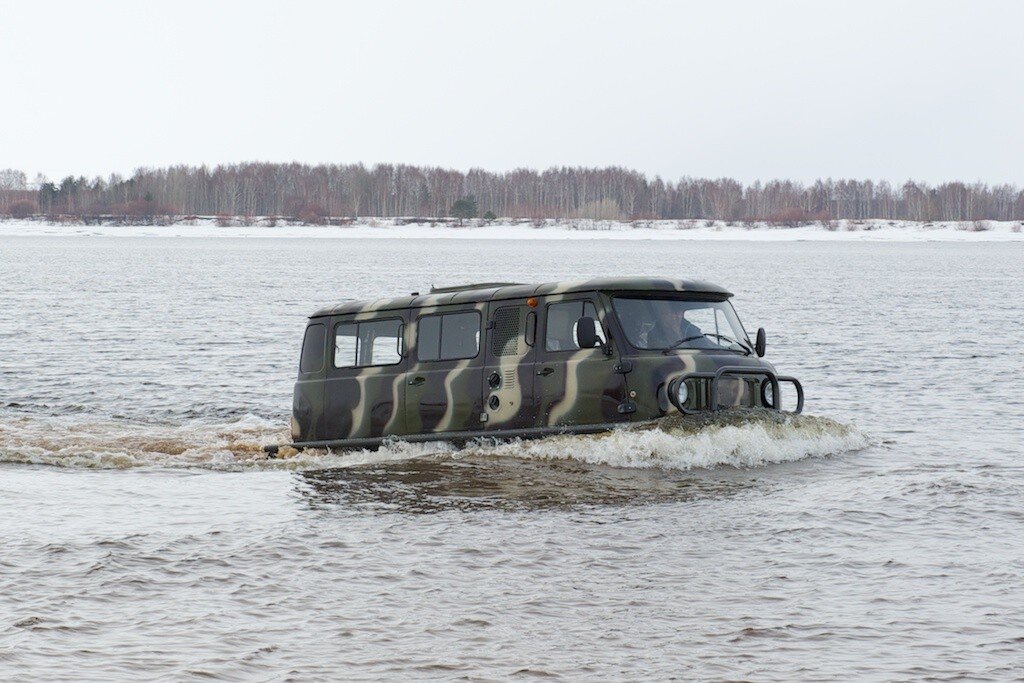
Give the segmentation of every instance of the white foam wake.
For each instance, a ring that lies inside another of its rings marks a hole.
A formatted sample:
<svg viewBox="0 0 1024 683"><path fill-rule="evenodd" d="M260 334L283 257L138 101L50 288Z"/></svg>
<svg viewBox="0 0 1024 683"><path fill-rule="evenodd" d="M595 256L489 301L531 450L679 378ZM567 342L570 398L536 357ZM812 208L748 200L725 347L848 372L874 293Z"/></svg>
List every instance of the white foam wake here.
<svg viewBox="0 0 1024 683"><path fill-rule="evenodd" d="M757 415L734 419L687 423L681 420L663 421L657 428L641 429L622 428L609 433L584 436L557 436L535 441L503 443L475 446L477 452L490 455L546 459L574 459L588 463L628 468L658 468L680 470L721 466L753 467L837 454L870 446L870 438L857 428L822 417Z"/></svg>
<svg viewBox="0 0 1024 683"><path fill-rule="evenodd" d="M449 444L390 442L376 451L328 452L324 451L283 449L279 458L268 458L261 446L287 441L287 432L278 423L252 416L228 423L194 423L170 426L129 424L121 422L23 416L0 419L0 462L35 464L79 468L119 469L142 467L198 468L221 470L271 469L304 470L342 468L423 458L509 457L535 459L572 459L586 463L626 468L658 468L680 470L720 466L753 467L842 453L871 445L869 437L857 428L821 417L760 414L735 416L702 422L667 419L652 428L624 428L598 435L559 435L533 441L477 442L458 450Z"/></svg>
<svg viewBox="0 0 1024 683"><path fill-rule="evenodd" d="M165 468L195 468L230 471L271 469L308 470L349 467L453 453L455 449L446 444L414 444L395 442L379 450L338 453L315 450L284 449L285 458L271 458L263 450L264 445L289 442L288 431L281 422L250 416L227 422L194 421L178 425L142 424L75 416L53 417L0 415L0 462L94 469Z"/></svg>

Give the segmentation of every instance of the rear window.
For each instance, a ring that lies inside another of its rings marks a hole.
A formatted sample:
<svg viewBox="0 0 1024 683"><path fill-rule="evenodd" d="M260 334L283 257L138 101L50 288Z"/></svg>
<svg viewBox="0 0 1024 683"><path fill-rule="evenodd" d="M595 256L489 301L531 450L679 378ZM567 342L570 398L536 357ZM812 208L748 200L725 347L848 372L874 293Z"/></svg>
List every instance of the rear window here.
<svg viewBox="0 0 1024 683"><path fill-rule="evenodd" d="M339 323L335 328L334 368L392 365L401 362L401 336L403 324L399 318L375 321Z"/></svg>
<svg viewBox="0 0 1024 683"><path fill-rule="evenodd" d="M421 361L456 360L476 357L479 351L481 318L478 311L465 311L455 313L423 316L418 321L417 344L417 358Z"/></svg>
<svg viewBox="0 0 1024 683"><path fill-rule="evenodd" d="M326 326L322 324L312 324L306 328L300 360L300 371L306 373L319 371L323 368L324 360Z"/></svg>

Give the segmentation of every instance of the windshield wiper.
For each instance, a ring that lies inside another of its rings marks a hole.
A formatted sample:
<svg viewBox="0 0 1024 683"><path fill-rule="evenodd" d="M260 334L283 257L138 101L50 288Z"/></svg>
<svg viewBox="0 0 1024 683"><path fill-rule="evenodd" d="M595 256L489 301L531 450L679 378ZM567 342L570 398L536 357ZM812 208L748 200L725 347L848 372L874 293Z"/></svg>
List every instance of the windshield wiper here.
<svg viewBox="0 0 1024 683"><path fill-rule="evenodd" d="M667 353L680 347L682 344L702 338L706 336L720 339L724 339L741 347L742 351L745 355L751 355L752 351L748 346L728 336L714 333L701 333L703 334L686 337L678 340L664 350L663 353ZM737 349L729 349L722 346L723 350L738 351Z"/></svg>
<svg viewBox="0 0 1024 683"><path fill-rule="evenodd" d="M673 343L662 351L666 352L673 350L679 347L683 344L687 342L703 338L706 334L701 334L699 335L691 336L680 339Z"/></svg>
<svg viewBox="0 0 1024 683"><path fill-rule="evenodd" d="M707 337L708 336L714 336L720 339L724 339L729 342L733 343L741 347L744 351L745 355L750 355L754 351L742 342L726 335L708 333Z"/></svg>

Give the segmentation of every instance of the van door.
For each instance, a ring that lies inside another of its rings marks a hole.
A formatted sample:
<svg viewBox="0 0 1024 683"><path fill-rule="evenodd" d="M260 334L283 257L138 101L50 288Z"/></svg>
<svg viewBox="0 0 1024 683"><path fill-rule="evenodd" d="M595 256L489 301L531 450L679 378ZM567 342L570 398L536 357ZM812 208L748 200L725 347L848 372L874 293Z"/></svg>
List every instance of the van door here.
<svg viewBox="0 0 1024 683"><path fill-rule="evenodd" d="M484 402L483 429L491 431L534 427L536 422L535 375L537 314L525 298L488 302L487 340L483 372L482 393Z"/></svg>
<svg viewBox="0 0 1024 683"><path fill-rule="evenodd" d="M319 318L310 321L304 334L299 366L299 372L293 391L293 406L291 422L291 438L293 442L320 440L323 427L324 384L327 360L328 319Z"/></svg>
<svg viewBox="0 0 1024 683"><path fill-rule="evenodd" d="M331 344L326 375L324 405L325 439L369 438L403 433L404 384L406 360L404 356L403 333L406 323L407 311L381 311L376 313L346 315L335 318L330 331Z"/></svg>
<svg viewBox="0 0 1024 683"><path fill-rule="evenodd" d="M606 355L601 348L580 349L576 342L575 330L578 319L585 316L594 318L598 325L598 335L606 344L608 339L606 313L596 296L576 295L556 295L543 298L539 309L542 313L543 323L537 345L537 385L538 405L537 426L548 427L628 421L627 387L624 375L617 372L618 354Z"/></svg>
<svg viewBox="0 0 1024 683"><path fill-rule="evenodd" d="M405 430L409 434L473 431L481 430L482 399L480 393L483 360L481 351L483 334L483 306L462 305L435 309L420 313L415 310L408 335L411 345L410 364L405 383Z"/></svg>

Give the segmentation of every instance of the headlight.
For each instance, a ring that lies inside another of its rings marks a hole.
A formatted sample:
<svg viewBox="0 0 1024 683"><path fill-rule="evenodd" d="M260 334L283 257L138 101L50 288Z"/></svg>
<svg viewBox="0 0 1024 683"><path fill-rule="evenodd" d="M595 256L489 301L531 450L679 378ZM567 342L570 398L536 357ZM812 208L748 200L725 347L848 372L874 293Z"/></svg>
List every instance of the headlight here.
<svg viewBox="0 0 1024 683"><path fill-rule="evenodd" d="M762 407L767 408L774 408L775 402L773 385L770 380L766 379L762 381L761 390Z"/></svg>
<svg viewBox="0 0 1024 683"><path fill-rule="evenodd" d="M680 380L675 383L673 390L673 400L676 405L676 407L682 409L688 399L688 388L685 381Z"/></svg>

